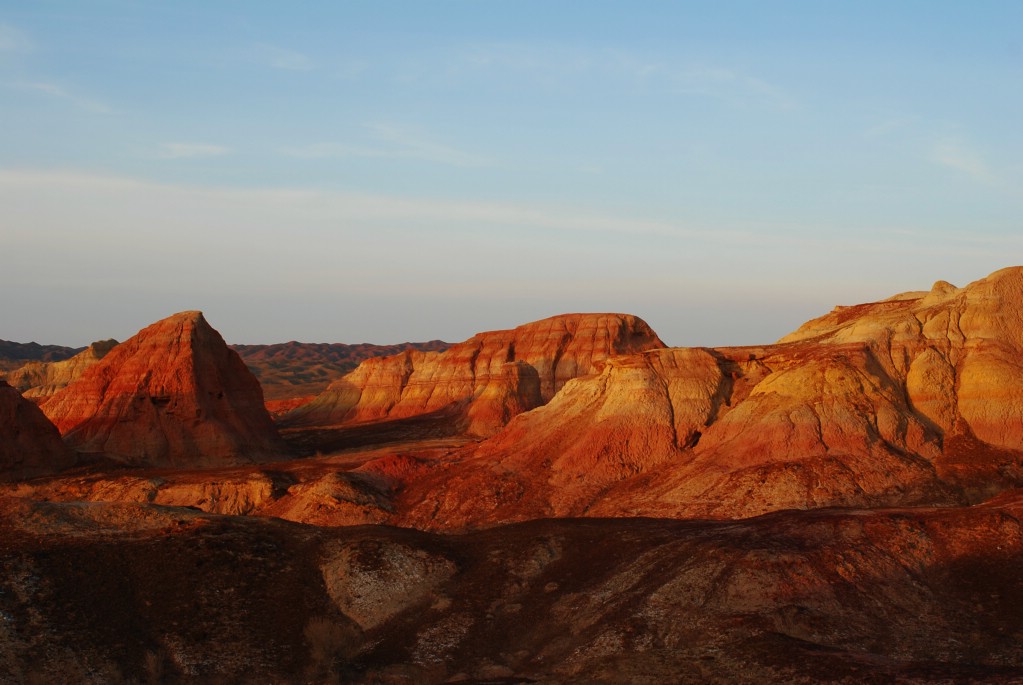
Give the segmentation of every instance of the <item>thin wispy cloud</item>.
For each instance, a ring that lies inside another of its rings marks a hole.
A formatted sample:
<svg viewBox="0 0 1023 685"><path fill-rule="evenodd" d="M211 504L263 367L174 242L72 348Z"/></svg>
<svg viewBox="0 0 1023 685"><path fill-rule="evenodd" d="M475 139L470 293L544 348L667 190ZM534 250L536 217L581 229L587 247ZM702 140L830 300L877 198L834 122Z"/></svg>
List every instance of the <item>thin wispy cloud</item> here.
<svg viewBox="0 0 1023 685"><path fill-rule="evenodd" d="M317 67L310 57L300 52L273 45L260 43L254 46L253 53L254 60L264 64L274 69L292 71L308 71Z"/></svg>
<svg viewBox="0 0 1023 685"><path fill-rule="evenodd" d="M994 184L999 181L996 175L977 150L962 141L954 140L943 140L933 145L929 155L930 162L955 170L986 184Z"/></svg>
<svg viewBox="0 0 1023 685"><path fill-rule="evenodd" d="M983 274L1021 243L1013 233L1007 241L987 230L988 243L977 242L975 232L956 231L936 238L932 230L889 237L903 226L881 227L866 236L843 230L841 240L755 226L601 212L590 207L432 199L423 197L271 187L187 186L78 172L0 169L0 224L5 226L5 245L12 256L46 251L57 275L46 284L90 300L129 288L145 290L149 303L169 295L204 302L215 291L237 306L250 302L254 292L283 297L286 307L300 297L321 297L330 302L354 302L362 294L389 311L400 302L417 309L449 310L454 302L500 298L516 304L529 295L564 310L613 307L623 298L660 310L667 321L678 320L676 334L683 337L692 320L680 310L680 301L718 305L756 299L811 300L814 307L860 301L865 266L880 275L899 273L897 289L874 281L879 296L934 282L933 258L955 257L956 271L937 274L961 285L964 273ZM30 260L13 260L0 279L10 291L35 281ZM642 267L610 281L605 275L629 263L642 253ZM719 287L721 263L740 276ZM909 278L905 265L926 265L929 269ZM190 278L180 279L180 263L189 263ZM538 251L531 235L543 236L544 249ZM390 301L372 300L392 292Z"/></svg>
<svg viewBox="0 0 1023 685"><path fill-rule="evenodd" d="M755 103L783 109L793 109L796 105L796 101L780 87L762 78L729 67L713 66L693 66L691 67L665 69L658 72L669 87L677 92L690 95L707 97L741 103Z"/></svg>
<svg viewBox="0 0 1023 685"><path fill-rule="evenodd" d="M495 43L471 46L460 59L468 69L497 70L516 72L528 72L541 76L546 80L552 77L561 77L581 74L599 66L598 60L592 55L582 51L560 46L522 43Z"/></svg>
<svg viewBox="0 0 1023 685"><path fill-rule="evenodd" d="M351 80L359 78L368 72L370 68L370 63L365 60L354 59L356 60L346 60L333 65L331 74L335 77L344 80Z"/></svg>
<svg viewBox="0 0 1023 685"><path fill-rule="evenodd" d="M33 43L25 32L9 24L4 23L0 23L0 53L23 53L31 51L33 47Z"/></svg>
<svg viewBox="0 0 1023 685"><path fill-rule="evenodd" d="M897 116L884 119L870 126L861 133L865 139L875 139L885 137L897 132L902 131L912 126L922 120L917 116Z"/></svg>
<svg viewBox="0 0 1023 685"><path fill-rule="evenodd" d="M486 164L481 158L453 147L424 137L410 130L385 124L374 124L367 127L374 138L389 146L400 155L418 159L456 166L482 166Z"/></svg>
<svg viewBox="0 0 1023 685"><path fill-rule="evenodd" d="M568 206L473 201L468 199L440 200L410 196L272 187L256 188L201 187L160 183L136 178L67 171L0 170L0 190L34 192L56 195L94 197L101 192L122 199L129 210L145 213L150 204L180 207L183 215L223 216L222 208L240 211L237 226L274 225L284 218L311 228L383 223L414 232L420 223L445 229L499 227L504 234L509 228L584 235L613 234L626 237L653 237L727 247L803 248L826 249L833 239L814 237L819 225L804 227L768 223L733 222L712 224L636 216L603 214ZM843 238L842 251L874 252L893 249L892 242L880 247L868 230L861 238ZM895 226L883 226L874 231L878 235L901 234L906 239L898 243L908 252L920 249L913 230ZM977 235L948 234L947 239L959 245L976 242ZM174 214L166 214L161 220L172 221ZM35 235L30 225L25 235Z"/></svg>
<svg viewBox="0 0 1023 685"><path fill-rule="evenodd" d="M437 269L460 271L450 259L465 248L465 235L504 241L513 250L528 244L510 237L534 231L545 236L553 249L573 254L606 240L633 245L656 243L661 251L648 259L673 261L669 255L695 250L706 255L740 255L745 248L748 259L772 250L780 257L804 253L856 255L881 260L923 255L938 257L954 254L977 261L996 261L1004 257L1007 242L1001 238L979 243L973 235L956 232L922 249L920 239L906 233L879 246L876 234L891 236L893 228L839 240L815 238L789 230L768 231L763 227L721 223L713 225L639 216L598 214L580 207L533 205L281 188L233 188L172 185L132 178L73 172L0 170L0 219L8 228L6 237L14 254L36 252L40 243L59 241L80 261L80 233L76 227L83 217L99 228L90 237L90 246L106 236L105 243L121 245L129 240L141 254L158 250L187 252L208 243L211 228L235 251L236 237L261 237L244 243L251 247L251 262L276 263L283 257L291 258L293 272L311 288L332 283L337 277L335 252L357 245L361 254L377 256L352 270L362 269L368 278L386 263L404 278L416 279L437 280ZM516 259L481 274L474 290L496 279L519 277ZM322 265L322 281L311 282L310 254L296 234L323 247L312 257ZM396 236L420 247L394 255L392 242ZM598 250L592 254L614 261L616 253ZM280 234L280 225L294 226L295 234ZM482 257L491 249L474 242ZM27 207L37 208L26 222ZM141 234L138 227L141 220L148 228ZM167 208L154 215L153 207Z"/></svg>
<svg viewBox="0 0 1023 685"><path fill-rule="evenodd" d="M245 208L237 222L237 226L274 225L285 217L313 228L383 222L414 231L420 223L443 228L469 227L476 231L486 226L538 230L569 234L613 234L629 237L650 236L727 247L811 248L824 251L835 240L814 235L821 227L759 222L712 223L605 214L567 206L474 201L469 199L439 200L409 196L275 187L253 188L201 187L160 183L132 177L99 175L83 172L0 169L0 190L34 193L93 198L102 193L121 198L125 213L145 213L151 205L180 207L183 216L204 215L222 217L222 208ZM925 230L894 226L879 226L872 232L865 228L862 237L841 239L842 252L876 253L894 249L910 253L920 249L919 235L935 236L933 228ZM952 232L942 235L943 249L954 250L988 245L993 255L1006 244L1002 236L984 243L983 235ZM878 244L875 235L902 236L896 243ZM183 144L189 146L230 152L222 146ZM32 226L26 226L26 235L36 235ZM172 213L161 218L172 222ZM1017 244L1023 237L1012 237Z"/></svg>
<svg viewBox="0 0 1023 685"><path fill-rule="evenodd" d="M626 216L595 214L564 207L538 206L466 200L438 200L391 195L280 188L249 188L201 187L167 184L134 178L69 171L0 170L0 190L91 195L101 193L122 198L128 207L138 206L144 212L149 198L178 198L167 204L179 207L244 207L246 216L238 225L266 220L271 215L298 217L311 224L329 226L354 222L398 221L401 226L427 221L440 226L462 225L476 228L482 225L514 226L557 231L590 233L597 232L631 235L673 236L730 243L748 241L754 238L748 231L721 228L694 228L673 222Z"/></svg>
<svg viewBox="0 0 1023 685"><path fill-rule="evenodd" d="M352 157L396 159L410 159L457 167L480 167L490 165L486 159L432 139L412 130L385 124L371 124L364 127L366 134L363 140L357 143L323 142L300 146L282 148L282 153L295 158L315 159Z"/></svg>
<svg viewBox="0 0 1023 685"><path fill-rule="evenodd" d="M527 43L478 45L467 50L461 57L462 69L451 70L456 76L468 71L490 71L517 74L543 86L568 85L579 80L596 79L604 83L616 80L645 88L686 95L708 97L743 104L751 103L784 109L794 108L797 104L794 98L781 87L759 75L726 66L688 63L670 58L650 59L642 55L620 51L605 51Z"/></svg>
<svg viewBox="0 0 1023 685"><path fill-rule="evenodd" d="M220 145L202 143L168 142L160 145L155 156L160 159L180 159L203 158L219 157L231 153L230 148Z"/></svg>
<svg viewBox="0 0 1023 685"><path fill-rule="evenodd" d="M112 113L113 109L104 103L78 94L61 85L47 82L19 82L12 85L17 88L43 94L50 97L62 100L78 108L97 113Z"/></svg>

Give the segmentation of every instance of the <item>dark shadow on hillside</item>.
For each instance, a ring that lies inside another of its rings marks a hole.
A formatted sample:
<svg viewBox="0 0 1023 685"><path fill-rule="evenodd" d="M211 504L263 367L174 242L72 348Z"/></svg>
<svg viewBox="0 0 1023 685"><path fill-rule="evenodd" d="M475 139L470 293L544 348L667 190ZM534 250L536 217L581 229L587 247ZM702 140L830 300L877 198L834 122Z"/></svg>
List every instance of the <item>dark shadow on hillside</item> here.
<svg viewBox="0 0 1023 685"><path fill-rule="evenodd" d="M340 426L279 429L281 436L296 455L304 457L320 453L326 454L344 450L410 442L463 436L466 422L460 413L445 408L431 413L406 418L385 420L376 422Z"/></svg>

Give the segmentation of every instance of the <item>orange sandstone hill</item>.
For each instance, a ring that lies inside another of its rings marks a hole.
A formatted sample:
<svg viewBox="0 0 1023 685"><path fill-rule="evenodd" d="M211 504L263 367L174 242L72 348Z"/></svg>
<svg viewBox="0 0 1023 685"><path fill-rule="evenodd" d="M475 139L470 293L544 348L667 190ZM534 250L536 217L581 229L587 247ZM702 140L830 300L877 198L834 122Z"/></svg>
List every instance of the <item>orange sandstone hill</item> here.
<svg viewBox="0 0 1023 685"><path fill-rule="evenodd" d="M89 368L97 363L118 344L116 340L110 339L92 343L88 348L68 359L57 361L32 361L8 374L6 380L26 397L41 403L61 389L77 379Z"/></svg>
<svg viewBox="0 0 1023 685"><path fill-rule="evenodd" d="M402 496L403 523L421 527L460 528L548 516L598 516L743 517L786 508L970 503L1023 483L1023 267L1005 269L960 289L940 281L930 292L908 293L880 302L842 308L809 323L775 345L745 348L652 350L608 359L599 375L570 381L549 404L518 416L493 438L469 447L425 477L410 481Z"/></svg>
<svg viewBox="0 0 1023 685"><path fill-rule="evenodd" d="M44 411L64 435L66 442L79 451L100 454L123 462L155 466L197 467L267 460L281 455L282 445L265 408L259 384L240 359L197 311L182 312L149 326L114 349L78 379L45 402Z"/></svg>
<svg viewBox="0 0 1023 685"><path fill-rule="evenodd" d="M75 455L62 441L59 432L36 405L22 397L20 393L4 381L0 380L0 480L16 480L55 472L71 466L75 461Z"/></svg>
<svg viewBox="0 0 1023 685"><path fill-rule="evenodd" d="M614 355L664 348L664 344L647 324L635 316L617 314L572 314L548 318L509 330L481 333L442 352L406 351L396 355L367 360L354 371L333 383L314 401L287 414L281 423L290 426L325 426L362 423L438 414L471 434L488 435L497 431L514 416L546 403L571 379L596 372L604 361Z"/></svg>

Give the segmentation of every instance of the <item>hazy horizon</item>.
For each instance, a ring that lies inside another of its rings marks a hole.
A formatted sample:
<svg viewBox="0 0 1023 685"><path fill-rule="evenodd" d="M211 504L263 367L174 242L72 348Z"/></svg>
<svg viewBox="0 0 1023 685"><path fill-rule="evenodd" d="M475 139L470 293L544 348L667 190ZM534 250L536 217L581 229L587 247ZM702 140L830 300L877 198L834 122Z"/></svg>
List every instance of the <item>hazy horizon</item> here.
<svg viewBox="0 0 1023 685"><path fill-rule="evenodd" d="M569 4L487 1L268 4L184 2L163 6L129 1L56 2L0 7L0 237L5 259L0 274L0 339L77 346L112 336L120 340L177 311L199 309L231 343L450 341L568 312L623 312L641 316L670 346L767 344L835 306L875 300L947 280L960 287L1023 259L1023 140L1016 130L1023 111L1023 5L1016 3L864 2L842 7L811 2Z"/></svg>

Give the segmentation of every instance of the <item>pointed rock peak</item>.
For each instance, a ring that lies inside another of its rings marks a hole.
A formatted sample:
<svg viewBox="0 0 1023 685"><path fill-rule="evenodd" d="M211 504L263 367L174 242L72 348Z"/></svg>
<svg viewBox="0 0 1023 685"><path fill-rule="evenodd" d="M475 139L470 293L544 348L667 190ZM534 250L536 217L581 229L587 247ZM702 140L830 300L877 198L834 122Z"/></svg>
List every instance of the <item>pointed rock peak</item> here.
<svg viewBox="0 0 1023 685"><path fill-rule="evenodd" d="M205 319L203 313L197 310L191 310L177 313L154 323L144 329L140 333L145 331L175 328L183 330L195 329L212 331L214 330Z"/></svg>
<svg viewBox="0 0 1023 685"><path fill-rule="evenodd" d="M149 326L116 347L75 382L52 397L43 407L71 445L83 451L103 453L130 463L192 467L265 460L276 455L282 446L263 404L262 391L255 377L198 310L178 313Z"/></svg>
<svg viewBox="0 0 1023 685"><path fill-rule="evenodd" d="M568 313L554 316L521 325L514 329L517 333L536 330L563 330L574 334L587 329L603 329L631 339L646 338L653 347L664 347L664 345L650 326L640 318L634 315L617 313Z"/></svg>
<svg viewBox="0 0 1023 685"><path fill-rule="evenodd" d="M171 315L162 321L185 321L200 322L207 323L201 310L187 310Z"/></svg>
<svg viewBox="0 0 1023 685"><path fill-rule="evenodd" d="M957 294L961 290L949 282L942 280L938 280L933 285L931 289L920 303L925 306L930 306L944 301Z"/></svg>
<svg viewBox="0 0 1023 685"><path fill-rule="evenodd" d="M97 356L102 357L119 344L119 342L115 339L105 339L107 340L96 341L89 345L88 350L90 350Z"/></svg>

